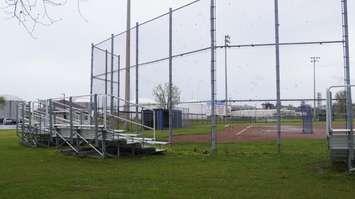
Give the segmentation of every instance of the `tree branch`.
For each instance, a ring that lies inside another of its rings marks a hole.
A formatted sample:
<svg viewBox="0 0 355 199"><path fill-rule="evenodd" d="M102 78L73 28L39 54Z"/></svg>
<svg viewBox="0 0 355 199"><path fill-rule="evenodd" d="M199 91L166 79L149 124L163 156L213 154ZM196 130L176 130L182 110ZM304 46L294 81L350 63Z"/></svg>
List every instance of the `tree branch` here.
<svg viewBox="0 0 355 199"><path fill-rule="evenodd" d="M62 20L61 18L57 18L50 14L50 9L63 7L69 2L66 0L2 0L3 6L0 7L5 13L9 18L13 18L17 20L20 26L22 26L30 36L34 38L34 32L37 26L40 25L45 26L49 26L57 22ZM81 13L80 8L80 0L76 0L77 2L77 8L80 15L85 21L87 21Z"/></svg>

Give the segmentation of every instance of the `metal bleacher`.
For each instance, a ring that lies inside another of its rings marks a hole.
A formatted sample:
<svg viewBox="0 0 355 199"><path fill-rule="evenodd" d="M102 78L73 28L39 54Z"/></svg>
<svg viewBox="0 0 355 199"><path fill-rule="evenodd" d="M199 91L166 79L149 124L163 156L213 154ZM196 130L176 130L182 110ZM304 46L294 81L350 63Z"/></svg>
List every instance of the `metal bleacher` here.
<svg viewBox="0 0 355 199"><path fill-rule="evenodd" d="M159 141L156 138L155 122L152 126L147 126L143 124L143 118L137 114L133 120L126 115L121 113L117 102L115 107L113 101L123 101L125 100L113 96L101 95L89 95L87 96L70 97L67 99L49 99L20 103L17 108L17 134L22 144L32 147L57 147L62 151L70 154L87 156L108 157L118 157L123 154L145 154L160 153L164 151L162 146L167 145L167 142ZM84 98L90 98L90 102L88 102L86 107L75 101ZM139 105L130 103L132 107L140 109L140 113L141 111L148 109Z"/></svg>
<svg viewBox="0 0 355 199"><path fill-rule="evenodd" d="M345 116L335 119L334 116L339 113L335 113L334 108L332 91L339 88L343 93L345 86L331 86L327 91L327 103L326 112L327 116L326 123L326 130L328 142L328 146L330 155L331 162L343 162L348 163L349 171L353 171L352 165L353 165L355 157L354 155L355 149L355 141L353 131L354 133L355 129L349 128L343 128L350 126L346 124L350 123ZM346 100L344 99L336 99L337 101L342 100Z"/></svg>

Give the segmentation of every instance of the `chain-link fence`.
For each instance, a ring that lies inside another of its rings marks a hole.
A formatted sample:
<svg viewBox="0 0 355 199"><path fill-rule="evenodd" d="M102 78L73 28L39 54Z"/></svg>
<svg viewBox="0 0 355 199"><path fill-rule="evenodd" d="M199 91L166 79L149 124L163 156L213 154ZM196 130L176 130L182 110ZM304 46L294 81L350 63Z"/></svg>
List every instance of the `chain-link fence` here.
<svg viewBox="0 0 355 199"><path fill-rule="evenodd" d="M276 132L301 134L311 127L325 137L323 124L325 115L325 89L332 85L343 84L343 49L348 48L345 44L346 36L341 30L344 26L343 1L325 0L305 1L283 0L276 8L273 0L266 3L255 0L241 2L232 0L197 0L142 23L138 23L128 31L110 37L92 47L92 76L91 93L113 95L131 103L158 109L169 109L169 101L180 114L171 114L172 121L180 120L185 122L175 127L187 128L186 132L194 133L193 128L197 126L207 126L205 134L208 137L212 116L216 115L216 120L222 125L225 133L227 128L236 128L231 132L237 136L245 134L251 129L262 136L277 138ZM178 103L174 104L169 99L169 89L157 95L155 91L159 85L178 88ZM133 106L122 102L118 104L119 111L134 119L141 120ZM310 56L321 56L321 61L317 66L310 63ZM275 47L279 49L276 58L280 63L281 72L275 71ZM273 13L280 15L279 33L275 27L275 17ZM327 10L314 11L321 3ZM217 92L215 96L211 93L214 87ZM280 99L276 99L277 93L280 93ZM212 59L214 52L217 60ZM281 39L275 42L275 36ZM223 131L217 125L217 131ZM282 124L280 131L277 126ZM212 42L216 37L216 44ZM234 126L235 123L244 124ZM160 97L165 100L156 100ZM216 23L216 27L211 26Z"/></svg>

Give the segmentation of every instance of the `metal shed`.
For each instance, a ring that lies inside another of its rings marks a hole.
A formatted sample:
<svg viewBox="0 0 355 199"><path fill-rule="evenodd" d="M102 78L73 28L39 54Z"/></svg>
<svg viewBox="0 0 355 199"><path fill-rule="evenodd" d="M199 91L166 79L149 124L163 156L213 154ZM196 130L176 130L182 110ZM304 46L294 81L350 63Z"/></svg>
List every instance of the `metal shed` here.
<svg viewBox="0 0 355 199"><path fill-rule="evenodd" d="M0 95L1 96L5 98L5 104L1 106L0 107L0 122L1 124L5 122L7 120L11 120L15 121L16 119L16 113L18 104L22 102L23 100L20 98L15 96L9 95Z"/></svg>

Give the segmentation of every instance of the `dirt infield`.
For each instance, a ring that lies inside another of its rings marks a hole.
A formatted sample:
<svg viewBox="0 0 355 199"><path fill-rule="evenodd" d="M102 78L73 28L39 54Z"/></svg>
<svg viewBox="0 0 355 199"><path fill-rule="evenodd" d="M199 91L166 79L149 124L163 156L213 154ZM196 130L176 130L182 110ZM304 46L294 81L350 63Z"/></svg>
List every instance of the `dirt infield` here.
<svg viewBox="0 0 355 199"><path fill-rule="evenodd" d="M275 140L277 137L277 131L275 125L255 125L251 124L249 125L237 125L225 128L224 130L217 133L217 139L218 143L225 143L245 141L260 141ZM282 126L282 138L285 139L321 139L326 138L325 128L314 128L314 134L305 134L302 132L302 128L295 126ZM175 142L187 142L204 143L209 142L210 138L209 133L204 135L182 135L174 137Z"/></svg>

